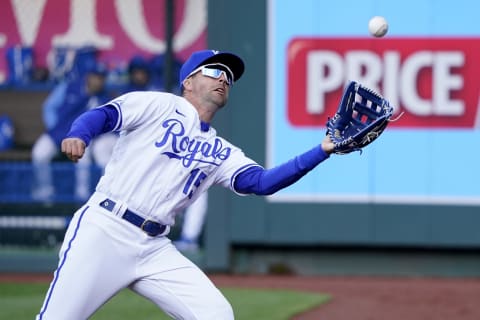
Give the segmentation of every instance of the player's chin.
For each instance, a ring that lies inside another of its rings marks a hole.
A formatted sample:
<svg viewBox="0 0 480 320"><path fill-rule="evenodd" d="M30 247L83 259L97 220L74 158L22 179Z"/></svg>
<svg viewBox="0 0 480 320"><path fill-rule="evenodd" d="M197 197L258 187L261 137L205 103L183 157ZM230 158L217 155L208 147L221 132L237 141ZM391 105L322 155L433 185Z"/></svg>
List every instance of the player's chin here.
<svg viewBox="0 0 480 320"><path fill-rule="evenodd" d="M220 102L216 103L218 109L222 109L226 104L226 101L222 102Z"/></svg>
<svg viewBox="0 0 480 320"><path fill-rule="evenodd" d="M215 91L213 95L212 99L217 106L218 104L219 108L222 108L227 103L228 99L228 95L224 92Z"/></svg>

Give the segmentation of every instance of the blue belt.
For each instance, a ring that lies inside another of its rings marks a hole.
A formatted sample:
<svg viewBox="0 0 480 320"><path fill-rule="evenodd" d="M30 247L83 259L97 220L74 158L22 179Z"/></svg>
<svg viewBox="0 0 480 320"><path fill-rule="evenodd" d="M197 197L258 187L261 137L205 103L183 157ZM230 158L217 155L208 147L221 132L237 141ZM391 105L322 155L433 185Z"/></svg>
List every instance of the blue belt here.
<svg viewBox="0 0 480 320"><path fill-rule="evenodd" d="M150 236L156 236L163 233L166 230L167 226L150 220L145 219L128 209L127 209L122 216L122 218L136 226L146 233ZM107 198L107 199L103 200L99 205L108 211L112 212L116 204L115 202Z"/></svg>

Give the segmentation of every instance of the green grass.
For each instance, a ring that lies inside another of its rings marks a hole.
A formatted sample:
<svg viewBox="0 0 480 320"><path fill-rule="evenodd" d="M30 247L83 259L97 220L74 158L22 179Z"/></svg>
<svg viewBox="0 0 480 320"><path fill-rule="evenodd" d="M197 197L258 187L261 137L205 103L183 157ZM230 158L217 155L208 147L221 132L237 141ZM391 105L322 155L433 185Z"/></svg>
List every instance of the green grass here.
<svg viewBox="0 0 480 320"><path fill-rule="evenodd" d="M264 290L254 289L220 288L232 305L234 310L236 319L288 320L294 315L315 307L330 300L328 295L292 291L288 290ZM39 310L43 301L48 285L44 284L34 284L0 283L0 320L14 320L33 319ZM137 320L170 319L152 303L128 290L123 290L96 313L91 320L122 320L133 319Z"/></svg>

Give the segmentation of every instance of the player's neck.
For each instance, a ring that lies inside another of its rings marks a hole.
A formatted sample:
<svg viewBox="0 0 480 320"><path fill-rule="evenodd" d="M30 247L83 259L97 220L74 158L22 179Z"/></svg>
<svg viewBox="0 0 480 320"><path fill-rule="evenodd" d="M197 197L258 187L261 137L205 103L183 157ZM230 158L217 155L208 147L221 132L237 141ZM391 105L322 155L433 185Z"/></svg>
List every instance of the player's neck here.
<svg viewBox="0 0 480 320"><path fill-rule="evenodd" d="M203 122L208 123L210 123L213 119L217 109L216 108L218 107L215 107L215 109L207 107L202 106L200 107L196 105L194 105L194 106L197 111L199 115L199 119Z"/></svg>
<svg viewBox="0 0 480 320"><path fill-rule="evenodd" d="M185 97L196 110L199 116L199 119L203 122L207 123L211 123L214 117L216 112L219 108L219 106L212 102L209 102L196 99L193 99L187 95Z"/></svg>

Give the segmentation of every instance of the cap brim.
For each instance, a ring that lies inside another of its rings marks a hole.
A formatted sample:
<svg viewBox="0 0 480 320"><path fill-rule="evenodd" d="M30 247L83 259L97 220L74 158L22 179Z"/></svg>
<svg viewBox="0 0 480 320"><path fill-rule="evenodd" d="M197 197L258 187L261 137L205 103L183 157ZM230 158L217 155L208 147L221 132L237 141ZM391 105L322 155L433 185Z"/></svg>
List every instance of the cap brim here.
<svg viewBox="0 0 480 320"><path fill-rule="evenodd" d="M215 63L220 63L228 66L233 73L234 81L238 81L244 72L245 67L243 62L241 58L231 53L223 52L224 53L219 53L212 56L203 61L197 67L197 68L203 65Z"/></svg>

